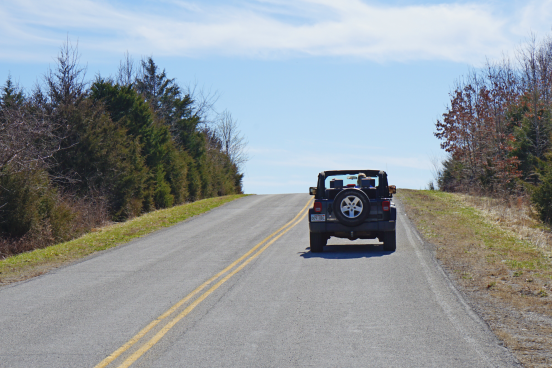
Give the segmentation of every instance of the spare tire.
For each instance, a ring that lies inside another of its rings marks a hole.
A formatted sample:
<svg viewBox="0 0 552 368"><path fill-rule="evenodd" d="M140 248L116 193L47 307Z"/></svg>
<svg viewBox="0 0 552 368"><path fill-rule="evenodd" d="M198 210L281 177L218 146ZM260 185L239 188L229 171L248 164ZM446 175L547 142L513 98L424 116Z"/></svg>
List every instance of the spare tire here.
<svg viewBox="0 0 552 368"><path fill-rule="evenodd" d="M370 212L370 202L365 193L357 189L346 189L337 194L334 200L333 207L335 215L339 222L347 226L357 226L363 222Z"/></svg>

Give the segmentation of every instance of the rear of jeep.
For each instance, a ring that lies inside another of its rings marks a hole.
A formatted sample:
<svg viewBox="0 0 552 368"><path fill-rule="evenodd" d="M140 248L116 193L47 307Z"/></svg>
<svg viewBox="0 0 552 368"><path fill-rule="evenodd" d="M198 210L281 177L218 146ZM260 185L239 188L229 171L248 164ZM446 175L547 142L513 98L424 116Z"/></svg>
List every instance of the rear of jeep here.
<svg viewBox="0 0 552 368"><path fill-rule="evenodd" d="M330 237L347 238L351 240L360 239L378 239L383 245L384 251L396 251L396 208L392 200L392 196L396 191L396 187L388 185L386 172L378 170L335 170L322 172L318 176L317 187L310 187L310 194L315 196L314 206L309 211L310 246L311 252L322 252L325 245Z"/></svg>

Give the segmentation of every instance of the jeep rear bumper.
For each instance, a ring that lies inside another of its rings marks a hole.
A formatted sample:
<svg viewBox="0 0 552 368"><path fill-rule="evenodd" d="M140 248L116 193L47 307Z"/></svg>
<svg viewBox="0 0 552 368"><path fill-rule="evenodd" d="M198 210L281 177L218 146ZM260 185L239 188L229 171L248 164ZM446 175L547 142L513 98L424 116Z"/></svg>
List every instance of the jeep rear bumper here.
<svg viewBox="0 0 552 368"><path fill-rule="evenodd" d="M310 222L309 224L310 232L315 233L347 233L351 232L358 233L363 233L367 232L374 233L380 232L395 231L395 221L375 221L371 222L366 222L361 224L357 226L347 226L342 224L338 222Z"/></svg>

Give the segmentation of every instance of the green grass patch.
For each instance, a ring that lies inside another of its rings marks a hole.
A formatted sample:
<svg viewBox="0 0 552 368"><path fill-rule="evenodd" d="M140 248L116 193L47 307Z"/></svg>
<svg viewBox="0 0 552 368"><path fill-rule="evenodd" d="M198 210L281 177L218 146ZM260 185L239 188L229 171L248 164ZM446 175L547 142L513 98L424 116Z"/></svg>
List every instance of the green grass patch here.
<svg viewBox="0 0 552 368"><path fill-rule="evenodd" d="M41 274L48 270L67 262L77 260L93 253L117 246L128 242L133 239L144 236L158 230L175 224L201 214L238 198L244 197L246 195L232 195L221 197L215 197L148 213L128 221L107 226L96 230L76 239L44 248L13 256L0 261L0 283L7 283L21 280Z"/></svg>
<svg viewBox="0 0 552 368"><path fill-rule="evenodd" d="M530 242L522 238L506 224L499 225L480 210L466 203L461 196L451 193L421 190L401 190L396 194L402 202L409 217L416 225L419 231L431 242L436 245L436 255L443 263L452 265L453 269L464 269L461 278L465 280L471 280L473 275L474 282L480 282L491 275L499 276L511 283L525 275L539 274L539 279L544 283L552 274L551 260L547 254Z"/></svg>
<svg viewBox="0 0 552 368"><path fill-rule="evenodd" d="M550 261L541 250L537 249L529 242L518 238L510 231L506 231L487 219L481 211L463 203L456 194L437 191L426 191L400 190L398 196L404 203L410 218L415 223L422 234L429 240L444 246L450 250L455 247L461 249L463 253L490 260L498 259L512 270L551 270ZM452 256L457 252L452 252L448 255Z"/></svg>

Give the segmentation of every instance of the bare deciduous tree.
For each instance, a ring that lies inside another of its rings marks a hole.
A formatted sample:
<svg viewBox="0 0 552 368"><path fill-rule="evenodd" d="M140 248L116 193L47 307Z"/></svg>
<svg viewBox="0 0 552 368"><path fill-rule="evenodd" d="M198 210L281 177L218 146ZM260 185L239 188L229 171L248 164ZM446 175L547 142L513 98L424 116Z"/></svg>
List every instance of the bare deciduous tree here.
<svg viewBox="0 0 552 368"><path fill-rule="evenodd" d="M218 120L218 114L215 113L214 107L220 96L217 91L206 90L203 88L199 88L197 82L194 82L185 87L184 94L188 96L193 102L193 116L199 118L199 124L198 129L203 130Z"/></svg>
<svg viewBox="0 0 552 368"><path fill-rule="evenodd" d="M47 161L59 148L60 139L56 134L56 125L52 123L43 109L39 108L37 103L44 98L40 93L36 93L30 98L25 97L23 90L9 76L0 95L0 176L15 172L30 171L39 168L48 166ZM10 170L6 170L8 166Z"/></svg>
<svg viewBox="0 0 552 368"><path fill-rule="evenodd" d="M222 145L222 151L228 155L233 164L240 168L247 162L248 158L246 151L247 142L245 138L239 130L237 121L233 119L231 113L225 110L218 116L216 128L216 134Z"/></svg>
<svg viewBox="0 0 552 368"><path fill-rule="evenodd" d="M136 78L136 70L133 58L129 55L128 50L125 54L124 59L120 61L118 72L116 79L116 83L123 86L128 86L134 83Z"/></svg>
<svg viewBox="0 0 552 368"><path fill-rule="evenodd" d="M5 168L9 166L11 173L16 172L35 170L38 167L47 167L49 158L60 149L60 137L56 135L56 126L49 120L47 116L40 112L32 111L28 105L4 107L0 111L0 176L6 173Z"/></svg>
<svg viewBox="0 0 552 368"><path fill-rule="evenodd" d="M436 184L438 187L439 180L443 174L443 163L442 165L443 160L439 157L436 155L432 155L430 156L429 157L429 161L431 165L430 170L432 176L432 180L430 180L431 186L435 187Z"/></svg>

